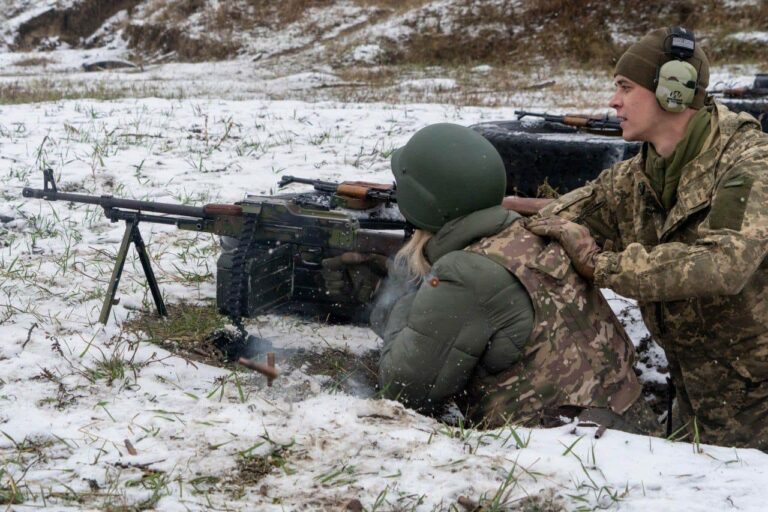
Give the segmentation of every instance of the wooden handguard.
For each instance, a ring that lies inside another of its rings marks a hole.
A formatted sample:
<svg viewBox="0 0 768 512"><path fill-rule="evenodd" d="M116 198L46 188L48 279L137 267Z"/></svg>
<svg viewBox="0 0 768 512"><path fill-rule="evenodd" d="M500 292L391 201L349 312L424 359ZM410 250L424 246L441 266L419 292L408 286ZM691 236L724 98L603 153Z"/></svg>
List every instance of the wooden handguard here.
<svg viewBox="0 0 768 512"><path fill-rule="evenodd" d="M583 117L567 115L563 117L563 124L569 125L571 126L586 127L591 119Z"/></svg>
<svg viewBox="0 0 768 512"><path fill-rule="evenodd" d="M344 182L338 186L336 193L341 196L349 197L359 199L365 199L368 191L372 187L370 187L352 182Z"/></svg>
<svg viewBox="0 0 768 512"><path fill-rule="evenodd" d="M347 184L359 186L363 186L370 189L383 190L385 191L390 190L394 187L392 184L377 183L373 182L357 181L348 181L341 184Z"/></svg>
<svg viewBox="0 0 768 512"><path fill-rule="evenodd" d="M388 191L394 187L390 184L386 184L358 181L345 181L338 186L336 194L343 196L364 199L366 196L369 190L375 190Z"/></svg>
<svg viewBox="0 0 768 512"><path fill-rule="evenodd" d="M392 185L359 181L349 181L339 184L335 194L342 196L359 199L366 199L369 190L379 190L384 191L392 189Z"/></svg>
<svg viewBox="0 0 768 512"><path fill-rule="evenodd" d="M204 213L208 215L218 215L241 216L243 212L241 206L232 204L208 204L203 207Z"/></svg>

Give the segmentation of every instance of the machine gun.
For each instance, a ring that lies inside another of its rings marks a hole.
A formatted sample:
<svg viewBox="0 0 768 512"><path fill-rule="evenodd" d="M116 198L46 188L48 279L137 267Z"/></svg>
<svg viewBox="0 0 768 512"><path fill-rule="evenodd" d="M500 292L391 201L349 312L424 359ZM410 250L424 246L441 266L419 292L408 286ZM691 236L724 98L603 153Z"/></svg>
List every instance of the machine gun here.
<svg viewBox="0 0 768 512"><path fill-rule="evenodd" d="M617 118L603 117L605 118L598 118L579 115L565 115L561 116L544 113L537 113L520 110L514 112L518 119L528 116L542 118L547 122L556 123L581 129L588 132L602 135L619 136L623 133L620 125L621 121Z"/></svg>
<svg viewBox="0 0 768 512"><path fill-rule="evenodd" d="M321 260L349 251L393 255L404 243L405 222L397 218L389 219L380 211L388 202L381 199L379 208L368 211L334 210L324 201L301 194L278 196L247 196L243 201L233 204L210 204L200 207L61 192L57 189L52 169L45 169L43 189L24 187L22 197L100 205L111 222L125 221L125 231L99 318L100 322L106 324L109 318L130 244L135 246L158 313L164 317L167 313L139 227L141 222L175 225L179 229L222 235L224 251L217 264L217 306L221 312L227 314L243 334L241 316L250 317L271 310L292 300L305 301L347 314L362 306L351 302L347 304L328 300L320 274ZM341 194L336 190L319 193L325 197Z"/></svg>

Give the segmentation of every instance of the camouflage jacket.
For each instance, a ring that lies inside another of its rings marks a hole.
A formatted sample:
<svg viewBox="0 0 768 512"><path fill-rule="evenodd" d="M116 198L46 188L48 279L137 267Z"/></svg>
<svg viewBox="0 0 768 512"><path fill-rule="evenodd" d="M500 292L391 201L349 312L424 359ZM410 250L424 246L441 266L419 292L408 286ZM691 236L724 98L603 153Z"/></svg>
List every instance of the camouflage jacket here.
<svg viewBox="0 0 768 512"><path fill-rule="evenodd" d="M522 221L513 224L495 236L481 240L465 250L483 255L502 265L518 278L528 292L534 308L536 321L524 355L519 362L500 374L475 380L470 388L470 396L482 415L499 423L508 417L516 420L537 418L542 411L566 405L609 408L619 413L626 411L640 395L641 389L633 370L634 350L629 339L600 292L577 274L564 250L558 243L549 243L528 231Z"/></svg>
<svg viewBox="0 0 768 512"><path fill-rule="evenodd" d="M540 216L559 215L587 225L605 251L596 258L595 283L639 302L646 325L665 350L678 391L684 420L696 419L702 441L756 446L755 432L763 432L762 448L768 446L768 271L768 135L761 133L759 124L747 113L735 114L718 104L713 114L709 137L699 154L682 169L675 206L665 212L644 173L644 152L602 172L595 181L563 196L540 212Z"/></svg>
<svg viewBox="0 0 768 512"><path fill-rule="evenodd" d="M553 409L563 405L610 407L622 413L641 393L632 368L632 347L602 297L574 272L566 255L555 243L545 247L542 239L525 230L517 215L497 207L475 213L446 225L431 241L425 253L434 266L417 290L399 297L389 309L377 305L372 314L372 326L384 340L380 365L380 383L385 395L426 410L452 396L467 405L471 418L491 425L540 419L547 408ZM474 243L469 250L460 250Z"/></svg>

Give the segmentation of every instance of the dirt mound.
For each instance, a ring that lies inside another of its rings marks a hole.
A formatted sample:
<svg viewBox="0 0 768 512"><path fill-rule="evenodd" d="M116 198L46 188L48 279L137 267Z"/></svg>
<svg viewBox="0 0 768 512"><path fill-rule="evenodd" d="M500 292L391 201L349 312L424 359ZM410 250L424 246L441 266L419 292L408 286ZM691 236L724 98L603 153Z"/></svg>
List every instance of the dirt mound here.
<svg viewBox="0 0 768 512"><path fill-rule="evenodd" d="M222 40L201 35L190 36L188 32L178 27L159 24L129 24L125 29L123 34L130 47L140 54L147 55L167 55L176 60L192 62L212 60L222 60L230 58L237 54L241 48L240 44L231 40Z"/></svg>
<svg viewBox="0 0 768 512"><path fill-rule="evenodd" d="M54 48L61 42L74 46L82 45L84 39L91 35L96 31L111 17L123 10L130 12L133 8L142 2L142 0L85 0L63 8L52 7L20 24L16 32L12 48L17 51L24 51L42 48Z"/></svg>
<svg viewBox="0 0 768 512"><path fill-rule="evenodd" d="M402 30L379 34L378 41L386 50L386 64L471 64L479 62L513 65L563 62L602 66L611 65L633 41L650 30L662 26L683 25L694 30L711 55L721 58L758 58L755 47L733 38L734 33L751 29L760 32L768 23L768 3L737 2L722 0L695 3L688 0L614 0L609 2L590 0L575 3L571 0L454 0L450 2L431 2L402 14Z"/></svg>
<svg viewBox="0 0 768 512"><path fill-rule="evenodd" d="M321 0L229 0L223 3L200 0L70 0L57 2L49 9L33 8L40 12L13 28L13 50L51 49L63 42L75 47L105 44L104 34L126 40L130 49L146 58L186 61L218 60L243 55L256 59L302 54L309 63L396 65L474 65L481 63L515 66L537 66L562 63L604 67L610 65L630 43L649 30L658 26L683 25L692 28L714 62L761 62L767 44L763 35L768 22L768 3L745 0L626 0L574 2L570 0ZM18 12L21 0L11 0L12 12ZM118 20L112 17L125 10ZM33 13L31 4L25 10Z"/></svg>
<svg viewBox="0 0 768 512"><path fill-rule="evenodd" d="M369 20L365 13L376 9L367 6L330 0L287 0L280 2L270 2L262 0L233 0L212 5L199 0L144 2L123 32L130 47L146 56L165 56L182 61L199 61L225 59L240 55L249 55L255 59L267 56L277 56L313 49L324 38L332 39L337 31L341 32L355 21L365 23Z"/></svg>

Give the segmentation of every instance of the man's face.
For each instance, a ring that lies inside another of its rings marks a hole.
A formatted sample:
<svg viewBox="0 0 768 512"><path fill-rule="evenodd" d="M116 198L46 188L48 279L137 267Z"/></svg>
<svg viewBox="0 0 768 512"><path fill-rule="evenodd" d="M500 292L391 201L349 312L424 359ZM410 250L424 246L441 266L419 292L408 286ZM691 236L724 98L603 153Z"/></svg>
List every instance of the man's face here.
<svg viewBox="0 0 768 512"><path fill-rule="evenodd" d="M650 141L662 120L664 111L659 107L654 93L622 75L616 75L614 80L615 92L609 102L609 106L615 109L618 117L622 119L621 126L623 131L622 138L628 141Z"/></svg>

